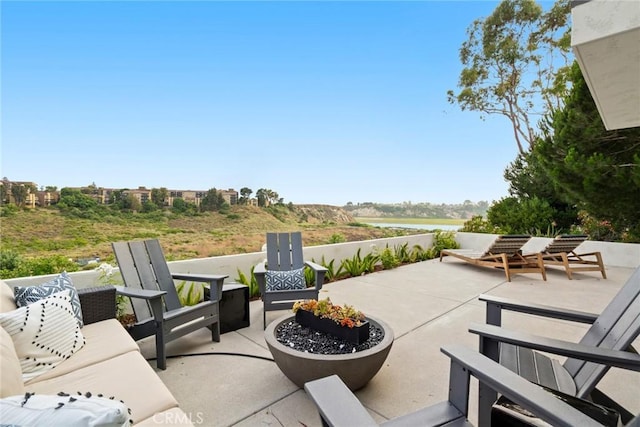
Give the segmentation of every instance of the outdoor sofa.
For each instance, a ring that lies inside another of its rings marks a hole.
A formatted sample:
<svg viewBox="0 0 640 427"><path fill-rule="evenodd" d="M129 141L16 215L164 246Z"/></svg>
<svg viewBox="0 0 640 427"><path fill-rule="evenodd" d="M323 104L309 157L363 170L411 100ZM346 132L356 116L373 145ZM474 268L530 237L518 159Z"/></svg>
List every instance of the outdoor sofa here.
<svg viewBox="0 0 640 427"><path fill-rule="evenodd" d="M23 396L26 401L29 396L35 401L46 397L66 403L48 414L71 413L73 405L67 402L88 400L89 404L104 402L111 397L114 402L121 402L129 411L128 418L134 426L168 425L192 426L191 417L180 409L175 398L141 354L137 344L115 318L115 287L105 286L77 291L84 324L80 330L84 341L82 347L49 371L25 380L21 363L14 344L17 340L4 328L0 326L0 399L0 424L8 422L9 412L7 404L9 396ZM17 313L14 292L6 283L0 280L0 316L6 316L8 312ZM23 409L16 405L16 410L27 410L28 404ZM72 425L91 425L77 422ZM43 310L42 315L50 315ZM34 400L31 393L38 398Z"/></svg>

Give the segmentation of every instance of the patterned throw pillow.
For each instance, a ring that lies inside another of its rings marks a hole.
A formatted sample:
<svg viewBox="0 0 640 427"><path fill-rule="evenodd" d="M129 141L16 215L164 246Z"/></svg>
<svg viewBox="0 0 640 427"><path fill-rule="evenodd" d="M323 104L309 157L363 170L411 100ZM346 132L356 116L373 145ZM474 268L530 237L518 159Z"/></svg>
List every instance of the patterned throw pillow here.
<svg viewBox="0 0 640 427"><path fill-rule="evenodd" d="M2 425L29 426L101 427L127 427L131 425L129 417L129 408L122 402L112 397L108 398L101 395L95 396L88 392L84 394L69 394L62 392L57 395L44 395L27 393L0 399L0 412L2 416Z"/></svg>
<svg viewBox="0 0 640 427"><path fill-rule="evenodd" d="M71 356L85 345L85 340L78 323L72 311L71 298L67 290L7 313L0 314L0 324L11 336L21 366L23 380L26 381L50 370Z"/></svg>
<svg viewBox="0 0 640 427"><path fill-rule="evenodd" d="M303 268L286 271L279 271L267 270L265 275L266 281L266 290L268 291L285 290L306 289L306 283L304 273L304 266Z"/></svg>
<svg viewBox="0 0 640 427"><path fill-rule="evenodd" d="M14 291L15 301L17 307L23 307L48 297L54 294L62 291L69 290L74 314L78 322L80 327L83 327L83 322L81 306L77 291L70 278L66 272L62 272L60 275L50 281L38 286L20 287L15 286Z"/></svg>

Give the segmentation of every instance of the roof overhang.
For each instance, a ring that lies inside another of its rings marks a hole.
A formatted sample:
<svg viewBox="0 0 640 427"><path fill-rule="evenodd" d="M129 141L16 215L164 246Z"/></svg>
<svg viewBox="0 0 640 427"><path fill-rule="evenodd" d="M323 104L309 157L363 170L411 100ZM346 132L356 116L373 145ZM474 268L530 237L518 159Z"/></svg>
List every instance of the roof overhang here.
<svg viewBox="0 0 640 427"><path fill-rule="evenodd" d="M607 130L640 127L640 0L590 0L588 1L574 1L572 9L572 47L582 72L605 126Z"/></svg>

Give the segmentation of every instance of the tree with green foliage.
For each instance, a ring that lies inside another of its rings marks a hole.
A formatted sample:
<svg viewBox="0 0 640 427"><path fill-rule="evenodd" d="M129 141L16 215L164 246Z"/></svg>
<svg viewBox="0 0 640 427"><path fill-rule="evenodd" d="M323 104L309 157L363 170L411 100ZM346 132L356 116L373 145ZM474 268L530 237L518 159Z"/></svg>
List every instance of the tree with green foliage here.
<svg viewBox="0 0 640 427"><path fill-rule="evenodd" d="M188 203L181 198L178 197L173 199L172 208L174 212L179 213L183 213L187 211L189 207L188 208Z"/></svg>
<svg viewBox="0 0 640 427"><path fill-rule="evenodd" d="M142 205L140 201L136 198L134 194L129 192L124 194L122 199L120 200L119 205L120 209L124 211L136 212L140 212L142 209Z"/></svg>
<svg viewBox="0 0 640 427"><path fill-rule="evenodd" d="M534 154L567 202L574 203L597 219L610 222L614 230L624 236L627 241L640 242L640 127L610 131L606 130L577 63L573 64L572 72L573 87L564 107L549 115L543 127L543 137L538 141L534 150Z"/></svg>
<svg viewBox="0 0 640 427"><path fill-rule="evenodd" d="M508 197L502 199L491 206L487 212L487 218L490 224L498 228L502 233L511 234L525 234L551 236L557 233L557 225L554 220L554 210L547 201L536 197L524 199L520 199L513 197Z"/></svg>
<svg viewBox="0 0 640 427"><path fill-rule="evenodd" d="M166 187L162 187L160 188L153 188L151 191L151 201L159 208L163 208L169 197L169 193Z"/></svg>
<svg viewBox="0 0 640 427"><path fill-rule="evenodd" d="M90 195L91 194L97 194L98 192L98 188L94 181L92 183L85 187L82 187L80 191L84 194Z"/></svg>
<svg viewBox="0 0 640 427"><path fill-rule="evenodd" d="M570 203L560 195L554 183L547 173L541 165L536 155L532 151L524 154L519 154L516 158L506 169L504 173L505 180L509 182L509 194L521 200L530 200L534 198L545 200L553 210L553 222L556 226L556 230L564 232L568 232L572 226L577 223L578 214L578 210L575 203Z"/></svg>
<svg viewBox="0 0 640 427"><path fill-rule="evenodd" d="M478 111L482 115L499 114L511 121L514 135L520 154L525 154L535 144L536 134L533 121L536 116L541 117L546 112L560 107L567 92L570 43L570 29L568 25L570 14L570 0L558 0L549 11L545 12L536 0L503 0L488 18L475 20L467 30L468 38L460 49L460 58L464 67L460 74L458 86L461 90L456 94L452 89L447 92L449 102L458 104L462 110Z"/></svg>
<svg viewBox="0 0 640 427"><path fill-rule="evenodd" d="M202 199L200 205L200 211L219 211L226 203L224 198L220 192L215 188L208 190Z"/></svg>
<svg viewBox="0 0 640 427"><path fill-rule="evenodd" d="M264 189L265 188L261 188L257 190L256 194L258 205L259 207L263 207L267 206L268 200L268 190Z"/></svg>
<svg viewBox="0 0 640 427"><path fill-rule="evenodd" d="M246 187L244 187L240 189L240 193L241 197L239 199L239 204L244 205L248 204L250 197L253 192L250 188Z"/></svg>
<svg viewBox="0 0 640 427"><path fill-rule="evenodd" d="M157 211L160 209L154 202L150 200L146 200L143 204L142 202L142 208L141 208L143 213L148 213L152 212Z"/></svg>
<svg viewBox="0 0 640 427"><path fill-rule="evenodd" d="M60 200L56 206L62 210L67 210L72 208L76 208L82 210L93 210L99 206L96 200L78 190L66 187L61 189Z"/></svg>
<svg viewBox="0 0 640 427"><path fill-rule="evenodd" d="M123 198L125 197L125 193L128 189L119 189L117 190L113 190L110 197L109 203L117 207L119 207Z"/></svg>
<svg viewBox="0 0 640 427"><path fill-rule="evenodd" d="M13 198L16 205L20 207L24 207L27 197L31 189L28 185L22 184L11 184L11 195Z"/></svg>

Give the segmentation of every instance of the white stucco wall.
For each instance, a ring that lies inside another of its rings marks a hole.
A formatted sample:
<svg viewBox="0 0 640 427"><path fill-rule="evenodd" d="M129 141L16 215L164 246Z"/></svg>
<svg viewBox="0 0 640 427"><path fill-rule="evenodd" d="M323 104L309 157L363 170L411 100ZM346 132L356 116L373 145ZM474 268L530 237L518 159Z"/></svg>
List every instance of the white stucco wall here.
<svg viewBox="0 0 640 427"><path fill-rule="evenodd" d="M323 255L326 261L335 260L334 264L339 265L343 259L352 257L360 248L362 257L373 251L375 247L382 251L388 244L390 248L407 243L409 248L419 244L424 250L433 246L433 233L417 235L315 246L304 248L305 259L313 259L319 263ZM236 281L238 268L248 276L252 266L264 260L266 255L263 251L244 254L223 256L168 262L170 270L175 273L225 274L229 276L228 282ZM640 244L634 244L588 241L579 246L579 252L601 251L605 265L611 266L635 268L640 265ZM488 247L497 235L474 233L465 233L457 232L456 237L462 248L476 249L480 250ZM80 288L95 286L100 284L97 271L70 272L74 285ZM11 285L33 285L45 282L57 275L47 275L4 280ZM530 253L542 250L551 239L535 237L523 247L524 253Z"/></svg>
<svg viewBox="0 0 640 427"><path fill-rule="evenodd" d="M604 264L609 266L634 268L640 265L640 244L622 243L591 241L585 241L578 247L578 253L601 252ZM460 243L462 248L476 249L480 250L488 247L497 235L474 233L457 233L456 240ZM533 237L523 248L523 253L534 253L543 249L552 239L541 237Z"/></svg>
<svg viewBox="0 0 640 427"><path fill-rule="evenodd" d="M335 259L334 265L339 265L343 259L352 257L361 248L361 257L373 251L374 246L382 250L387 244L392 248L396 245L408 244L409 248L419 244L424 249L432 247L433 234L422 234L418 235L389 238L306 247L304 249L305 259L314 260L319 263L324 255L326 262ZM252 253L212 257L168 262L170 270L174 273L224 274L229 276L228 282L236 281L238 275L237 270L239 269L248 277L251 267L266 259L266 252L254 252ZM100 284L99 275L96 271L71 272L69 274L74 284L79 288L95 286ZM4 281L13 286L18 285L20 286L41 284L57 275L46 275L9 279Z"/></svg>

